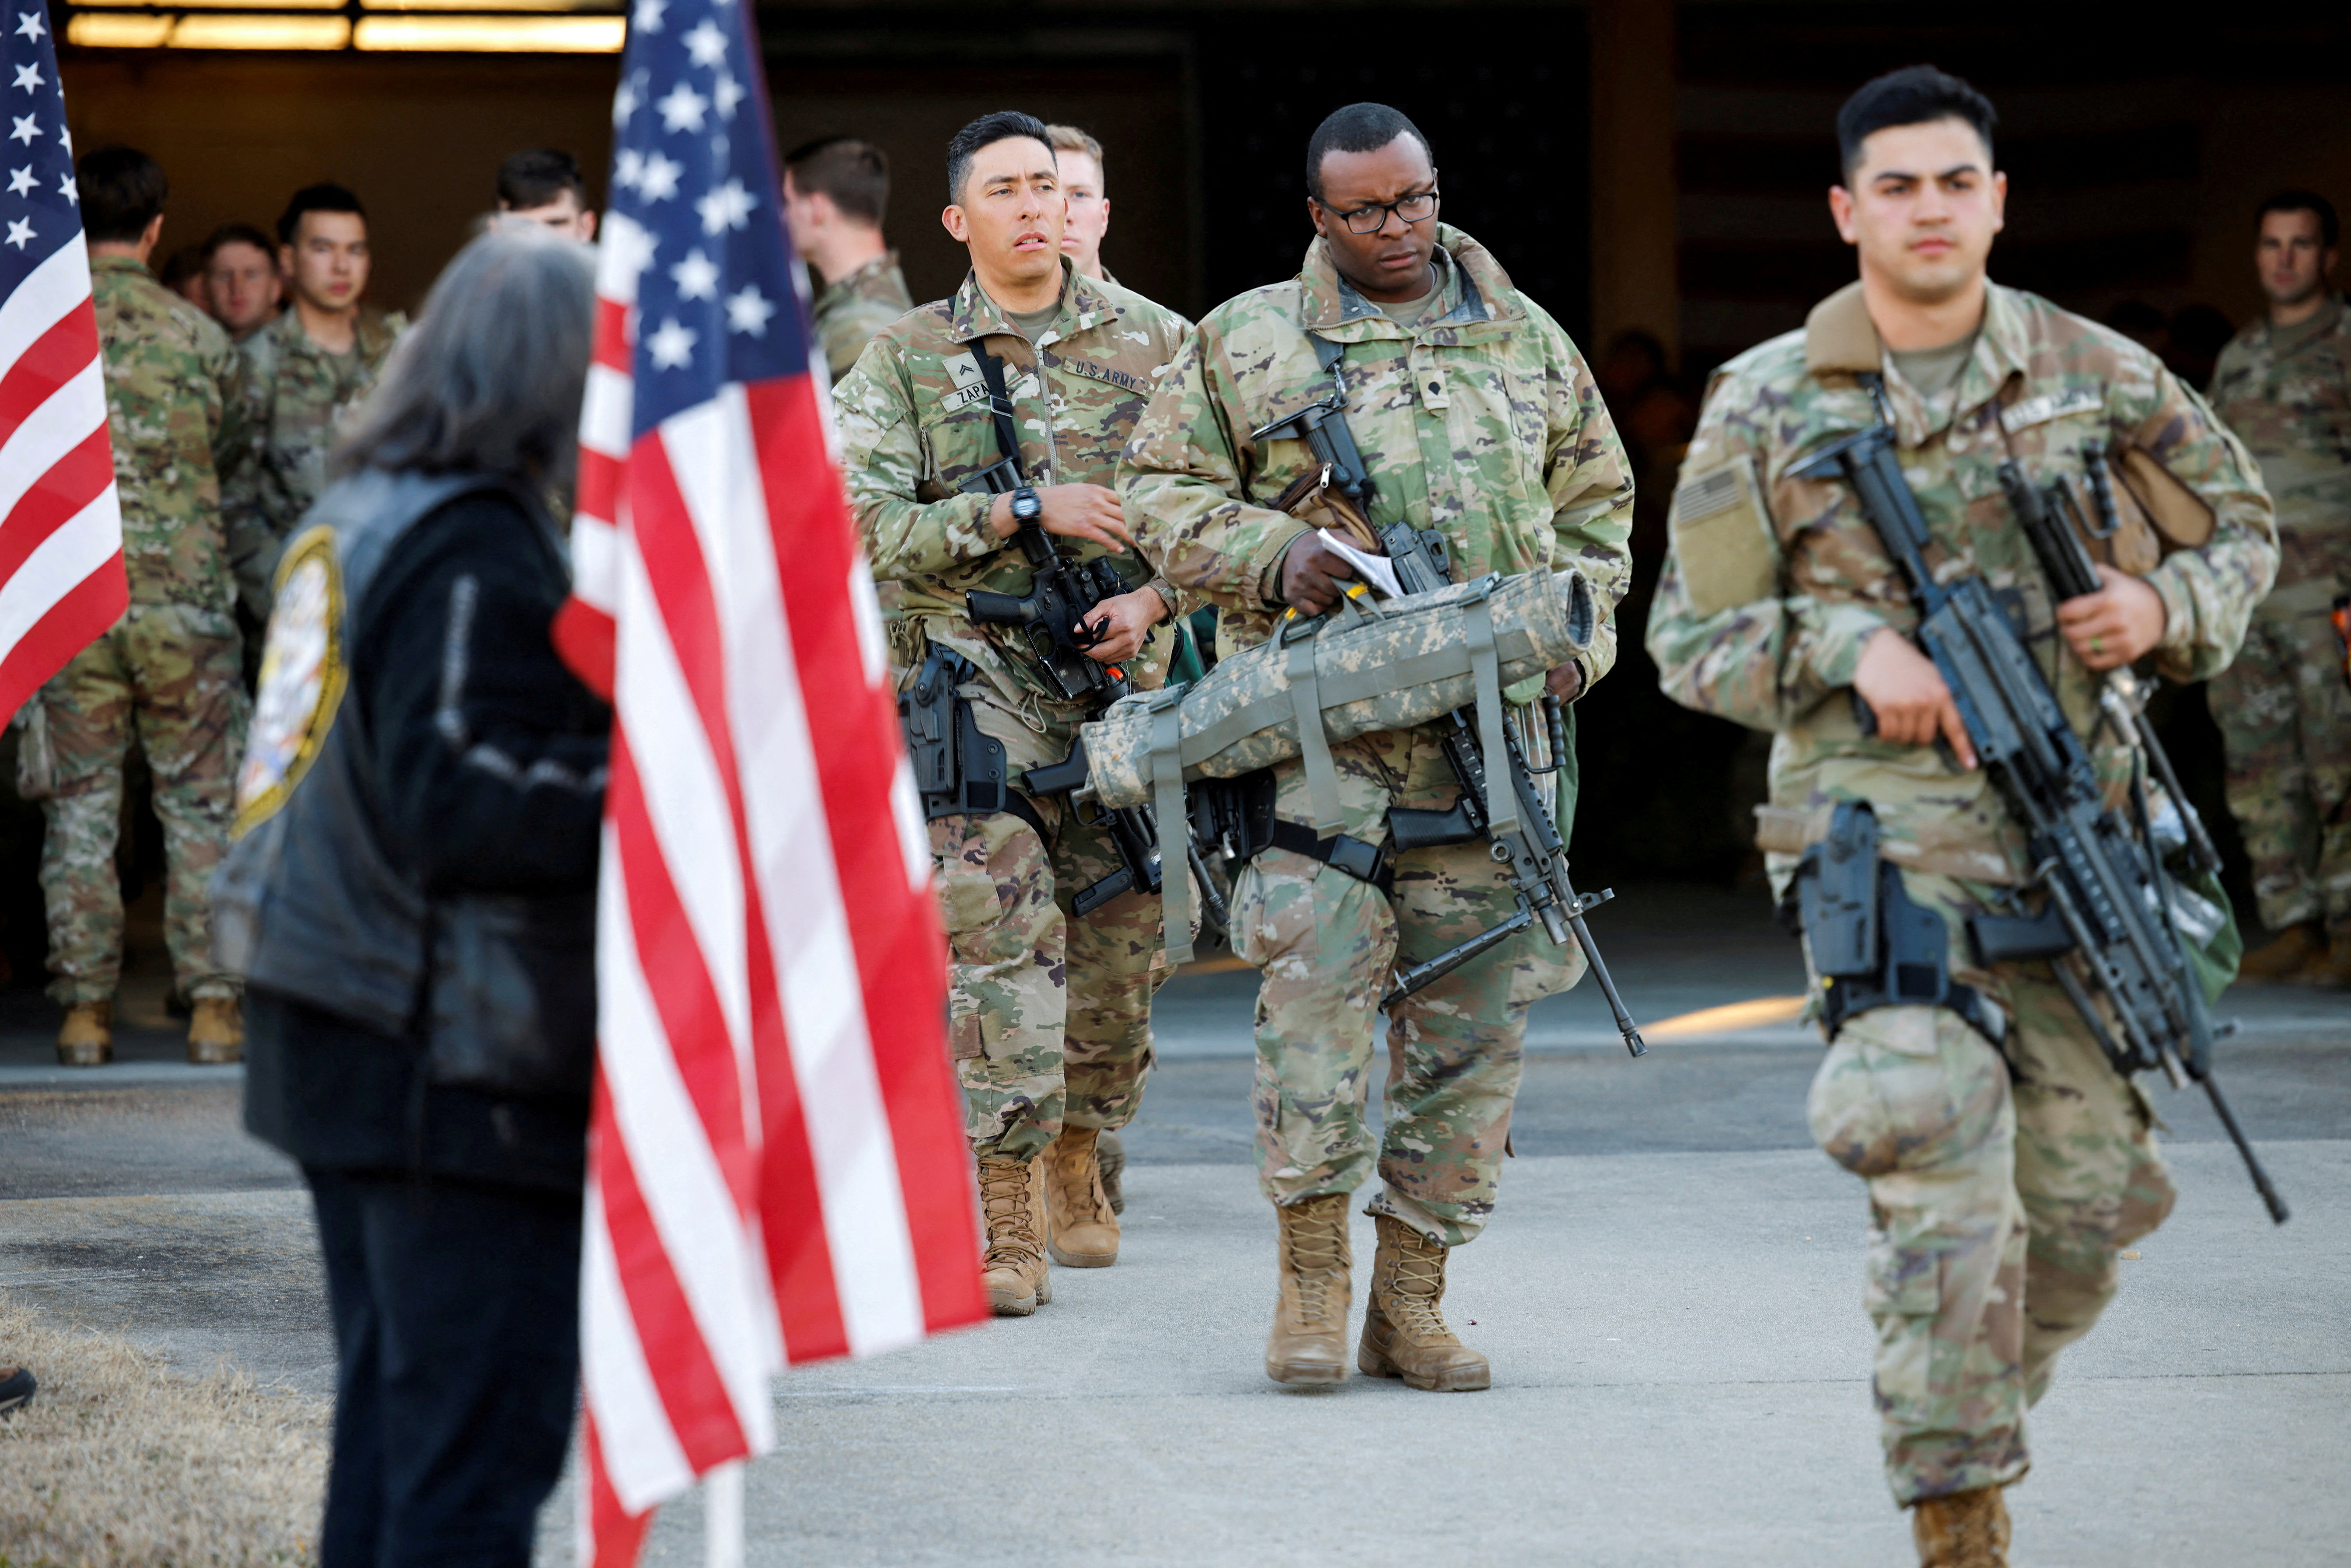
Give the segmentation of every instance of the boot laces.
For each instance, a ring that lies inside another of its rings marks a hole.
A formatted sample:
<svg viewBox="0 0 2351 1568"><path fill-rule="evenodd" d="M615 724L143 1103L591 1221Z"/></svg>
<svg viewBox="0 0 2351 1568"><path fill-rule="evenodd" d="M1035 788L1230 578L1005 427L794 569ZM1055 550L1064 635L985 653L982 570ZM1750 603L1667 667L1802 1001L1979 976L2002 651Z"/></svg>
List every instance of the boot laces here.
<svg viewBox="0 0 2351 1568"><path fill-rule="evenodd" d="M1036 1239L1030 1233L1029 1173L1025 1163L1004 1157L992 1157L980 1162L978 1182L987 1240L987 1261L990 1264L1033 1258L1039 1252Z"/></svg>
<svg viewBox="0 0 2351 1568"><path fill-rule="evenodd" d="M1320 1318L1327 1311L1329 1288L1345 1274L1344 1237L1344 1214L1342 1207L1333 1217L1299 1215L1288 1228L1290 1269L1297 1281L1301 1312L1309 1318Z"/></svg>
<svg viewBox="0 0 2351 1568"><path fill-rule="evenodd" d="M1101 1216L1094 1196L1093 1164L1079 1156L1074 1149L1053 1158L1048 1168L1048 1180L1053 1184L1061 1202L1069 1212L1084 1219L1099 1219Z"/></svg>
<svg viewBox="0 0 2351 1568"><path fill-rule="evenodd" d="M1451 1332L1438 1308L1444 1287L1445 1251L1415 1231L1399 1239L1394 1250L1387 1293L1390 1299L1383 1304L1395 1326L1415 1339L1452 1338Z"/></svg>

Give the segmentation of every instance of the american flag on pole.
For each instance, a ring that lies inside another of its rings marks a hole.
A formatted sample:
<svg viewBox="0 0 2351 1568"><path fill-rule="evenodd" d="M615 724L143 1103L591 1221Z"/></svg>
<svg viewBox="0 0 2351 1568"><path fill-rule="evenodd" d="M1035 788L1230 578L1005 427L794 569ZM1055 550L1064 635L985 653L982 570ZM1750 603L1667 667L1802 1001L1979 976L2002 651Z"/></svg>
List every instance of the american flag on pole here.
<svg viewBox="0 0 2351 1568"><path fill-rule="evenodd" d="M0 716L12 715L52 675L121 616L129 600L92 288L54 47L43 0L0 0L0 123L7 127L0 141Z"/></svg>
<svg viewBox="0 0 2351 1568"><path fill-rule="evenodd" d="M635 0L614 108L616 154L600 254L596 347L583 412L572 600L557 629L567 657L616 709L600 898L600 1051L581 1287L586 1511L596 1568L633 1563L653 1508L716 1467L773 1445L769 1378L789 1363L883 1350L984 1316L971 1161L944 1039L946 949L931 898L927 832L903 758L879 608L845 505L786 234L757 41L745 0Z"/></svg>

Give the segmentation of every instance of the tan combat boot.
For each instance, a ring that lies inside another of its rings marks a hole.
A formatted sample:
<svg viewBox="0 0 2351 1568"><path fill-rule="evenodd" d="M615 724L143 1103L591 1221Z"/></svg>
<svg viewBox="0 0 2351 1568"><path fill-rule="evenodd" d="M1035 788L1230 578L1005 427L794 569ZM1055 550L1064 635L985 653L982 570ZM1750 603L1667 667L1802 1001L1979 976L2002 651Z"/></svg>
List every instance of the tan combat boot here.
<svg viewBox="0 0 2351 1568"><path fill-rule="evenodd" d="M2294 984L2324 989L2351 989L2351 928L2334 932L2325 949L2314 955L2292 978Z"/></svg>
<svg viewBox="0 0 2351 1568"><path fill-rule="evenodd" d="M1122 1142L1117 1133L1104 1130L1097 1142L1097 1162L1101 1174L1102 1187L1112 1214L1122 1215L1125 1207L1123 1193L1123 1174L1126 1163Z"/></svg>
<svg viewBox="0 0 2351 1568"><path fill-rule="evenodd" d="M1004 1316L1029 1315L1051 1299L1050 1270L1045 1261L1044 1157L1023 1162L1015 1156L991 1154L978 1157L977 1177L986 1231L983 1281L993 1314Z"/></svg>
<svg viewBox="0 0 2351 1568"><path fill-rule="evenodd" d="M2314 920L2288 927L2262 946L2245 954L2239 964L2239 979L2251 982L2276 982L2296 977L2308 964L2325 954L2325 944L2321 925Z"/></svg>
<svg viewBox="0 0 2351 1568"><path fill-rule="evenodd" d="M229 1064L241 1061L244 1037L240 1003L235 998L203 997L194 1000L187 1043L188 1061L198 1064Z"/></svg>
<svg viewBox="0 0 2351 1568"><path fill-rule="evenodd" d="M66 1015L57 1038L58 1061L64 1066L90 1066L105 1064L111 1061L111 999L71 1004Z"/></svg>
<svg viewBox="0 0 2351 1568"><path fill-rule="evenodd" d="M2011 1524L2000 1487L1986 1487L1919 1501L1913 1509L1913 1531L1922 1568L2008 1568Z"/></svg>
<svg viewBox="0 0 2351 1568"><path fill-rule="evenodd" d="M1074 1268L1109 1267L1117 1261L1121 1228L1103 1191L1097 1156L1098 1130L1065 1127L1040 1159L1045 1166L1048 1223L1048 1249L1053 1262Z"/></svg>
<svg viewBox="0 0 2351 1568"><path fill-rule="evenodd" d="M1293 1385L1328 1385L1344 1382L1346 1326L1351 1300L1352 1255L1348 1229L1348 1195L1332 1193L1275 1207L1280 1228L1278 1305L1265 1355L1266 1372L1274 1382Z"/></svg>
<svg viewBox="0 0 2351 1568"><path fill-rule="evenodd" d="M1439 1309L1445 1288L1446 1249L1394 1217L1376 1216L1377 1248L1369 1303L1358 1353L1358 1366L1368 1375L1402 1378L1412 1388L1438 1391L1472 1391L1489 1388L1491 1370L1486 1357L1462 1345L1445 1322Z"/></svg>

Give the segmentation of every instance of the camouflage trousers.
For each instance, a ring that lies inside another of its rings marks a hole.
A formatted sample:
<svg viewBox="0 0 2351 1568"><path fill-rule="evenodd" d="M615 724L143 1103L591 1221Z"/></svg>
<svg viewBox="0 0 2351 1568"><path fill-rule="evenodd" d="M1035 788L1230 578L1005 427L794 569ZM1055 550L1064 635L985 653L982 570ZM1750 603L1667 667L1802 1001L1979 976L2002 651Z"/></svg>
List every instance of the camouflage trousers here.
<svg viewBox="0 0 2351 1568"><path fill-rule="evenodd" d="M68 1005L112 998L120 971L123 914L116 851L122 822L125 759L134 738L149 762L168 862L163 928L178 988L183 997L235 996L242 988L214 963L206 883L225 852L249 707L241 679L241 642L228 614L188 606L136 605L47 684L40 695L54 782L43 805L47 824L40 871L47 912L52 997Z"/></svg>
<svg viewBox="0 0 2351 1568"><path fill-rule="evenodd" d="M1261 1191L1277 1205L1357 1189L1369 1176L1374 1158L1366 1124L1368 1073L1381 996L1395 966L1422 962L1510 916L1516 904L1506 876L1480 841L1399 855L1391 895L1308 857L1275 848L1259 852L1235 882L1231 927L1237 955L1261 971L1256 1025L1256 1106ZM1528 1008L1580 979L1584 961L1574 946L1554 947L1536 926L1404 999L1388 1013L1384 1124L1376 1162L1382 1186L1366 1212L1391 1215L1449 1247L1472 1240L1492 1214L1520 1068ZM1380 841L1388 805L1448 807L1456 789L1437 742L1422 731L1384 732L1332 747L1350 835ZM1277 769L1279 815L1311 821L1301 768L1293 761Z"/></svg>
<svg viewBox="0 0 2351 1568"><path fill-rule="evenodd" d="M2011 1022L2005 1056L1949 1010L1918 1007L1882 1008L1849 1019L1831 1046L1809 1092L1808 1120L1823 1150L1868 1182L1871 1219L1865 1305L1877 1331L1874 1385L1890 1488L1900 1505L2020 1479L2029 1467L2024 1412L2048 1390L2059 1350L2087 1333L2116 1290L2116 1250L2157 1228L2177 1196L2151 1134L2152 1113L2137 1086L2116 1074L2044 962L1959 973L2006 1009ZM1967 883L1905 873L1910 897L1942 913L1957 944L1963 912L1980 907Z"/></svg>
<svg viewBox="0 0 2351 1568"><path fill-rule="evenodd" d="M1123 863L1106 832L1073 822L1059 801L1035 802L1049 829L1050 844L1022 818L1009 813L947 816L929 823L935 887L950 948L950 1042L967 1107L967 1132L976 1152L1032 1157L1052 1142L1064 1125L1115 1130L1133 1120L1152 1064L1149 1015L1153 994L1165 977L1158 897L1129 892L1080 918L1070 912L1073 897Z"/></svg>
<svg viewBox="0 0 2351 1568"><path fill-rule="evenodd" d="M2351 929L2351 688L2343 677L2343 652L2328 619L2323 613L2254 622L2235 661L2209 685L2209 703L2225 743L2227 802L2244 839L2263 924L2273 931L2323 919L2338 930Z"/></svg>

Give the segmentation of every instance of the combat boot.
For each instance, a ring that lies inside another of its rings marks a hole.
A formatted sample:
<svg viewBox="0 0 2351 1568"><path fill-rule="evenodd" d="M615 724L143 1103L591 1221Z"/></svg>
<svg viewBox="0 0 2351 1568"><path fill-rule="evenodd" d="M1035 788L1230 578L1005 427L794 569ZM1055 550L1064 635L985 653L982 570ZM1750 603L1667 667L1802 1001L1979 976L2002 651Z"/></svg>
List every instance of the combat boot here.
<svg viewBox="0 0 2351 1568"><path fill-rule="evenodd" d="M977 1171L987 1237L982 1277L993 1314L1003 1316L1029 1315L1051 1299L1050 1279L1044 1250L1045 1207L1044 1197L1045 1160L1042 1156L1025 1162L1010 1155L980 1155Z"/></svg>
<svg viewBox="0 0 2351 1568"><path fill-rule="evenodd" d="M2351 927L2334 932L2326 948L2314 955L2292 978L2295 984L2325 989L2351 989Z"/></svg>
<svg viewBox="0 0 2351 1568"><path fill-rule="evenodd" d="M2313 960L2323 956L2326 949L2321 925L2315 921L2291 925L2260 947L2245 954L2240 963L2238 978L2250 982L2275 982L2297 977Z"/></svg>
<svg viewBox="0 0 2351 1568"><path fill-rule="evenodd" d="M1984 1487L1917 1502L1913 1509L1913 1531L1922 1568L2008 1568L2011 1523L2000 1487Z"/></svg>
<svg viewBox="0 0 2351 1568"><path fill-rule="evenodd" d="M1266 1372L1274 1382L1293 1385L1332 1385L1345 1381L1345 1335L1351 1299L1352 1256L1348 1228L1348 1195L1332 1193L1275 1207L1280 1228L1278 1305L1265 1355Z"/></svg>
<svg viewBox="0 0 2351 1568"><path fill-rule="evenodd" d="M1437 1391L1482 1391L1490 1385L1490 1367L1485 1356L1460 1344L1438 1311L1444 1292L1447 1249L1395 1218L1380 1214L1375 1219L1378 1241L1369 1303L1359 1348L1358 1365L1368 1375L1402 1378L1409 1387Z"/></svg>
<svg viewBox="0 0 2351 1568"><path fill-rule="evenodd" d="M1040 1160L1044 1163L1048 1217L1047 1241L1051 1261L1073 1268L1098 1268L1114 1265L1119 1252L1120 1227L1103 1191L1097 1158L1099 1130L1065 1127Z"/></svg>
<svg viewBox="0 0 2351 1568"><path fill-rule="evenodd" d="M189 1062L199 1064L230 1064L241 1061L244 1036L240 1003L235 998L201 997L195 999L186 1044Z"/></svg>
<svg viewBox="0 0 2351 1568"><path fill-rule="evenodd" d="M57 1038L58 1060L63 1066L90 1066L105 1064L111 1061L111 1025L112 1003L110 999L74 1003L68 1008Z"/></svg>
<svg viewBox="0 0 2351 1568"><path fill-rule="evenodd" d="M1105 1129L1097 1140L1097 1158L1103 1191L1112 1213L1123 1216L1124 1206L1123 1192L1123 1175L1126 1161L1121 1138L1117 1133Z"/></svg>

